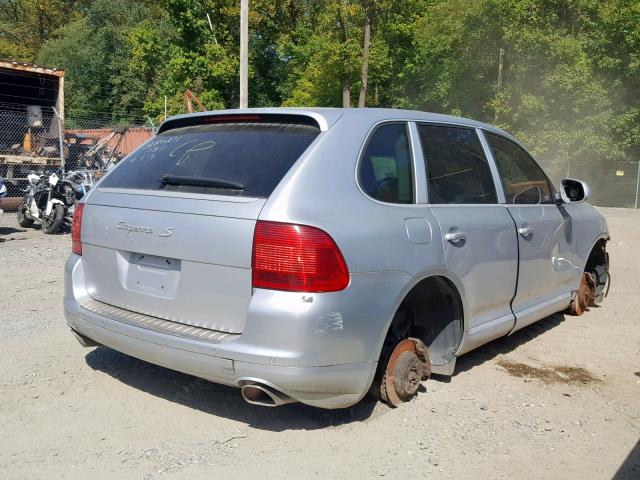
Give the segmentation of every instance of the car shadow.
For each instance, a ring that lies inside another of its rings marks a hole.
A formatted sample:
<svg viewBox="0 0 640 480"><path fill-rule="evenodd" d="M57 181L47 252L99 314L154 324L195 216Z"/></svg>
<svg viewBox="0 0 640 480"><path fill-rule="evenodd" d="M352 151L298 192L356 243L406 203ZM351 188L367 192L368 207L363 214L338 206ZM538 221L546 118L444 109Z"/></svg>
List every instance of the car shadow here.
<svg viewBox="0 0 640 480"><path fill-rule="evenodd" d="M614 476L612 480L632 480L640 478L640 440L639 440L632 449Z"/></svg>
<svg viewBox="0 0 640 480"><path fill-rule="evenodd" d="M93 369L107 374L132 387L146 392L160 398L210 414L227 418L245 423L253 428L272 431L297 430L312 430L363 421L369 418L376 409L382 412L389 407L367 398L350 408L335 410L324 410L300 404L288 404L275 408L263 407L247 404L242 400L239 389L218 384L146 362L105 347L98 347L86 355L86 363ZM564 315L559 313L545 318L509 336L497 339L459 358L456 365L454 376L508 352L548 331L564 321ZM432 380L447 383L451 381L451 376L433 375Z"/></svg>
<svg viewBox="0 0 640 480"><path fill-rule="evenodd" d="M458 358L454 374L454 377L460 373L465 372L494 358L500 355L508 353L514 350L518 347L536 338L562 323L565 318L563 313L556 313L538 321L508 336L499 338L488 343Z"/></svg>
<svg viewBox="0 0 640 480"><path fill-rule="evenodd" d="M325 410L300 404L287 404L274 408L251 405L243 401L239 389L218 384L152 364L104 347L98 347L86 355L86 363L93 369L107 374L132 387L166 400L210 414L245 423L252 428L277 432L288 430L315 430L363 421L370 417L377 405L382 409L389 408L372 400L366 399L349 408L336 410Z"/></svg>

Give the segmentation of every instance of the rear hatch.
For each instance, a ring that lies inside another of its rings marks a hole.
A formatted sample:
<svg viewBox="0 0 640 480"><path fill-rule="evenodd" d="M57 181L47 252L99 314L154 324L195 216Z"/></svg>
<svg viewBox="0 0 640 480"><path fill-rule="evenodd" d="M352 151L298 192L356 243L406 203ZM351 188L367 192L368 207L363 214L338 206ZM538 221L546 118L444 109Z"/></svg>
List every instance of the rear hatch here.
<svg viewBox="0 0 640 480"><path fill-rule="evenodd" d="M121 162L88 197L82 221L82 251L86 286L93 299L128 310L198 327L233 333L242 333L251 293L251 262L253 234L256 221L266 200L291 167L320 133L320 129L313 119L301 116L230 115L180 118Z"/></svg>

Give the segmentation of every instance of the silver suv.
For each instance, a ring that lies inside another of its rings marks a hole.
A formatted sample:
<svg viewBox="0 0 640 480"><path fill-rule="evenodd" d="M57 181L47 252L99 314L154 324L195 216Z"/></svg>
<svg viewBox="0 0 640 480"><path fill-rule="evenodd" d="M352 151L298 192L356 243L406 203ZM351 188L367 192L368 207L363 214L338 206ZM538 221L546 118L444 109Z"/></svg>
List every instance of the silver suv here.
<svg viewBox="0 0 640 480"><path fill-rule="evenodd" d="M157 135L126 158L93 189L76 211L72 232L73 252L66 265L64 306L68 324L83 346L103 345L156 364L241 389L249 403L273 406L294 401L325 408L347 407L359 401L369 390L394 406L411 398L431 372L451 376L458 356L558 311L580 314L602 298L608 281L607 226L602 216L586 202L589 186L577 180L564 180L558 193L541 168L512 136L492 126L460 118L410 111L379 109L248 109L185 115L165 120Z"/></svg>

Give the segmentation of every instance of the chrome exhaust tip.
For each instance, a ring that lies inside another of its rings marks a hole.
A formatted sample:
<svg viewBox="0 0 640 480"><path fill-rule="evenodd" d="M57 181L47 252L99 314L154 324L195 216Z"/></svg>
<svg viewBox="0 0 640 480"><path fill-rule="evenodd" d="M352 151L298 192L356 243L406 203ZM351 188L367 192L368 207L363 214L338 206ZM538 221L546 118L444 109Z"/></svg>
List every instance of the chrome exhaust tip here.
<svg viewBox="0 0 640 480"><path fill-rule="evenodd" d="M271 387L264 384L250 383L251 384L246 384L241 387L241 393L244 400L250 404L270 407L274 407L295 402L295 400L281 392L278 391Z"/></svg>

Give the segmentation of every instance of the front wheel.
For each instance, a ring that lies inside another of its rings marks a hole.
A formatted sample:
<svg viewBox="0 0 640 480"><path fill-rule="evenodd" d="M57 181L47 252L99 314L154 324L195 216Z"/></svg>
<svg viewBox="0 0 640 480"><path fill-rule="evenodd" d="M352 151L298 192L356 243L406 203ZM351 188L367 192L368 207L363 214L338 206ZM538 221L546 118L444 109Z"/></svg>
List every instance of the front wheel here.
<svg viewBox="0 0 640 480"><path fill-rule="evenodd" d="M63 223L64 219L64 206L58 203L54 204L52 209L51 214L43 219L42 231L46 234L52 234L57 233L60 229Z"/></svg>
<svg viewBox="0 0 640 480"><path fill-rule="evenodd" d="M594 274L585 271L582 276L580 285L568 309L568 314L575 316L580 316L589 311L589 307L595 305L596 295L596 284Z"/></svg>
<svg viewBox="0 0 640 480"><path fill-rule="evenodd" d="M19 206L17 213L17 217L19 226L23 228L27 228L33 226L34 220L28 217L26 213L28 209L28 198L24 197Z"/></svg>

